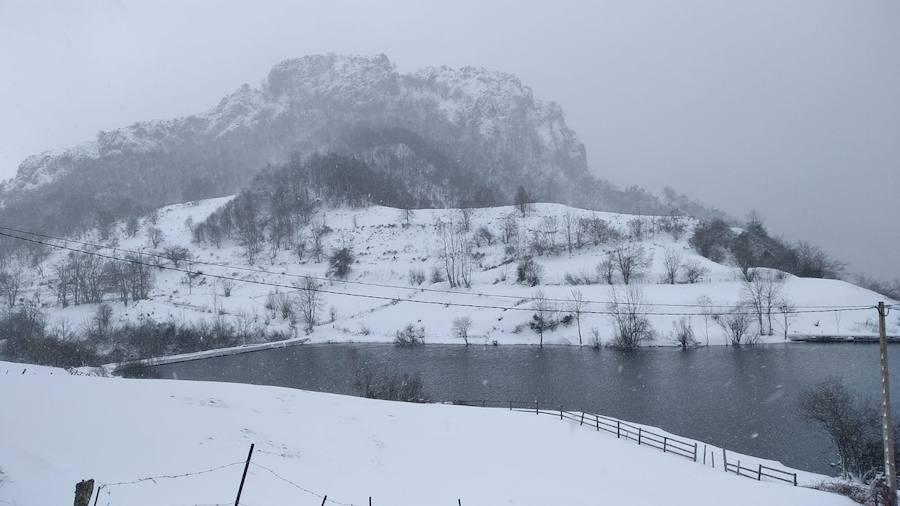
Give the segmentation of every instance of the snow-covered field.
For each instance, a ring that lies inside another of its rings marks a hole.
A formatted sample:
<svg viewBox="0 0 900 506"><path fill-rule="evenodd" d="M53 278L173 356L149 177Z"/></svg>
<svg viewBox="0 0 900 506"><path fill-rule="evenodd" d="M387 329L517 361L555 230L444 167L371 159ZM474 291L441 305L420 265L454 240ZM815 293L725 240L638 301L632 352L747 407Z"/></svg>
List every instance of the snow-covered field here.
<svg viewBox="0 0 900 506"><path fill-rule="evenodd" d="M478 257L471 288L450 289L446 282L410 286L409 271L422 270L428 278L432 267L439 264L440 238L434 223L460 220L458 209L413 211L408 227L403 225L400 210L376 206L356 209L330 209L314 218L316 226L327 225L333 231L325 236L325 251L344 243L352 244L356 259L347 281L324 280L324 306L315 330L308 338L313 342L390 342L396 331L409 323L424 327L427 343L460 343L452 330L453 319L468 315L473 323L469 333L472 341L503 344L537 344L539 336L527 327L533 313L531 299L539 288L562 309L576 287L589 302L585 311L606 311L612 288L602 283L573 287L565 283L566 274L595 274L597 264L604 258L609 245L590 246L553 256L535 257L543 270L540 287L529 287L516 283L516 263L505 263L504 245L497 241L476 248ZM127 306L110 299L116 322L146 318L181 322L213 319L217 314L260 330L282 330L303 338L303 331L291 330L288 320L265 307L269 292L290 290L249 283L235 283L231 296L226 298L217 279L201 278L189 287L182 272L158 271L151 299ZM736 268L702 258L686 243L693 223L688 221L688 231L678 241L665 233L654 234L640 242L653 261L638 283L651 313L699 313L701 308L679 306L696 304L704 296L714 305L731 306L741 299L742 284ZM169 206L160 210L158 225L166 237L157 250L171 246L190 247L197 260L234 267L220 267L195 262L191 268L210 273L290 286L304 275L325 278L328 266L324 256L318 263L309 253L300 261L292 251L263 252L253 266L247 264L239 245L228 241L220 248L192 243L189 223L199 223L230 197ZM782 294L801 310L817 310L811 306L872 305L884 297L843 281L787 277ZM795 315L789 322L789 333L811 335L873 335L876 331L876 311L870 309L842 313L812 312ZM635 216L587 211L554 204L536 204L519 225L524 234L541 227L545 217L555 216L559 224L556 241L564 244L563 216L600 217L624 232ZM87 323L96 305L58 307L46 282L52 278L52 265L66 253L57 251L44 264L44 278L34 277L26 294L33 294L36 286L40 298L50 309L50 321L74 327ZM666 250L679 252L683 262L694 261L709 271L699 284L660 284ZM483 226L499 237L504 218L516 210L511 207L474 209L471 220L473 232ZM699 343L725 344L724 331L699 314L689 317ZM584 314L581 333L586 344L594 328L605 343L612 339L612 322L606 314ZM673 345L672 326L681 316L657 314L650 317L657 336L652 345ZM120 223L116 251L148 249L147 229L151 226L144 219L136 236L127 238ZM545 344L578 344L576 325L570 324L544 334ZM775 317L775 335L762 337L761 342L784 341L782 319ZM900 319L889 320L890 333L900 331ZM492 308L472 308L464 305L488 306ZM620 297L625 286L618 285Z"/></svg>
<svg viewBox="0 0 900 506"><path fill-rule="evenodd" d="M67 375L63 370L0 362L0 465L6 477L0 488L0 504L43 505L71 503L76 481L89 478L106 484L156 478L102 489L98 505L232 504L250 443L257 445L240 503L254 506L293 504L319 505L327 493L329 504L365 505L371 495L374 505L462 504L467 505L579 505L583 504L646 505L853 505L847 498L800 487L743 478L553 418L505 410L388 402L281 388L219 383L160 380L130 380ZM159 478L219 468L214 471L176 478Z"/></svg>

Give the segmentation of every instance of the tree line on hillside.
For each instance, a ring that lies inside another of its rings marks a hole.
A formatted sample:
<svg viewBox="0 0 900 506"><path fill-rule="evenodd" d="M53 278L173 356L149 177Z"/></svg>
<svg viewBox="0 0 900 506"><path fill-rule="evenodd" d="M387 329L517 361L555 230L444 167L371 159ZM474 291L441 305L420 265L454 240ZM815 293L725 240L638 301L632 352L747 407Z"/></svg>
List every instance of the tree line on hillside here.
<svg viewBox="0 0 900 506"><path fill-rule="evenodd" d="M701 222L696 228L689 242L701 255L716 262L724 262L730 258L740 270L745 280L750 280L756 266L776 269L802 277L838 279L844 270L844 264L832 258L815 245L802 241L792 244L784 240L770 235L761 220L755 213L752 213L742 232L736 233L729 224L719 219Z"/></svg>

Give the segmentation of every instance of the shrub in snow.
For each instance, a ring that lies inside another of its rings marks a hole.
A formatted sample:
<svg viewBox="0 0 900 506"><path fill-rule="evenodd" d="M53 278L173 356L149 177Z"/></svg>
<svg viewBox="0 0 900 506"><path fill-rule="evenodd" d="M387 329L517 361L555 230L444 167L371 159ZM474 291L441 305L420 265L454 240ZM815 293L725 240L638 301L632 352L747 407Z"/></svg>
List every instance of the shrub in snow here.
<svg viewBox="0 0 900 506"><path fill-rule="evenodd" d="M432 267L430 279L431 283L441 283L445 280L442 269L436 265Z"/></svg>
<svg viewBox="0 0 900 506"><path fill-rule="evenodd" d="M402 329L395 332L394 344L401 346L414 346L424 344L425 331L422 325L417 326L410 323Z"/></svg>
<svg viewBox="0 0 900 506"><path fill-rule="evenodd" d="M672 324L673 328L672 333L672 338L682 349L686 349L688 347L697 345L693 328L689 317L682 317L677 321L673 321Z"/></svg>
<svg viewBox="0 0 900 506"><path fill-rule="evenodd" d="M410 285L418 286L425 282L426 276L424 270L418 269L411 269L408 276Z"/></svg>
<svg viewBox="0 0 900 506"><path fill-rule="evenodd" d="M691 284L700 282L709 274L709 269L702 266L697 260L688 260L683 265L683 269L686 281Z"/></svg>
<svg viewBox="0 0 900 506"><path fill-rule="evenodd" d="M349 274L354 258L351 247L345 246L334 250L329 257L329 274L339 278L344 278Z"/></svg>
<svg viewBox="0 0 900 506"><path fill-rule="evenodd" d="M525 257L517 264L517 282L530 286L535 286L539 284L543 270L541 266L530 257Z"/></svg>
<svg viewBox="0 0 900 506"><path fill-rule="evenodd" d="M725 332L726 336L732 345L738 346L742 344L755 344L758 337L751 334L751 328L754 320L748 312L748 308L741 306L737 306L729 313L713 315L713 319L721 329Z"/></svg>
<svg viewBox="0 0 900 506"><path fill-rule="evenodd" d="M230 297L233 289L234 284L231 279L221 279L219 283L222 289L223 295L225 297Z"/></svg>
<svg viewBox="0 0 900 506"><path fill-rule="evenodd" d="M481 247L485 245L493 245L495 237L493 233L485 226L480 226L477 230L474 235L477 247Z"/></svg>
<svg viewBox="0 0 900 506"><path fill-rule="evenodd" d="M417 373L412 375L408 373L390 373L382 368L374 368L366 365L356 371L354 383L354 387L360 395L367 398L398 401L423 403L429 402L421 375Z"/></svg>
<svg viewBox="0 0 900 506"><path fill-rule="evenodd" d="M594 349L599 351L602 345L602 342L599 329L594 326L591 330L590 346Z"/></svg>
<svg viewBox="0 0 900 506"><path fill-rule="evenodd" d="M653 339L654 331L650 322L646 315L647 307L641 290L633 285L625 290L624 296L619 294L615 288L610 290L610 301L607 306L614 329L613 346L627 350L632 350Z"/></svg>
<svg viewBox="0 0 900 506"><path fill-rule="evenodd" d="M172 247L168 247L164 249L163 254L177 269L181 263L191 259L192 254L189 249L181 246L174 246Z"/></svg>
<svg viewBox="0 0 900 506"><path fill-rule="evenodd" d="M587 273L582 272L580 273L568 273L568 272L564 274L564 279L565 283L571 285L575 286L582 285L588 285L593 284L595 280Z"/></svg>

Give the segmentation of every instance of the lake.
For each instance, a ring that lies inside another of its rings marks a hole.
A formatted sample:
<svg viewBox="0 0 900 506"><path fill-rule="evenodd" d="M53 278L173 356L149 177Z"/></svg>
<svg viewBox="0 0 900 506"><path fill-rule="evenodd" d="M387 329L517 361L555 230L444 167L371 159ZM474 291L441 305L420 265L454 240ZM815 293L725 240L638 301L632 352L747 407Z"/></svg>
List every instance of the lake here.
<svg viewBox="0 0 900 506"><path fill-rule="evenodd" d="M880 394L878 346L861 344L788 344L738 348L717 346L683 350L671 348L650 348L631 353L571 347L425 345L403 348L387 344L324 344L292 347L158 366L157 371L165 378L222 381L282 386L352 395L355 371L364 365L388 367L397 372L421 373L429 396L435 400L497 400L540 401L542 406L592 412L659 427L667 431L751 455L778 460L790 466L828 474L836 474L830 463L835 461L830 441L821 429L800 418L796 401L800 391L830 377L840 377L847 386L876 400ZM900 400L900 346L890 346L893 398Z"/></svg>

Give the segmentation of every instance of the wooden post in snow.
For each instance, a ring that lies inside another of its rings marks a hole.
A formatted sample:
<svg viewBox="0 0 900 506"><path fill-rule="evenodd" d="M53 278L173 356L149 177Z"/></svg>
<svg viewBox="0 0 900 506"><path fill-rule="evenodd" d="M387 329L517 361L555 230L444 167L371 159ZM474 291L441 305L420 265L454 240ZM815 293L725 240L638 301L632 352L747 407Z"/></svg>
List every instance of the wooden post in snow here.
<svg viewBox="0 0 900 506"><path fill-rule="evenodd" d="M75 492L74 506L88 506L94 490L94 480L92 479L79 481L76 485Z"/></svg>

